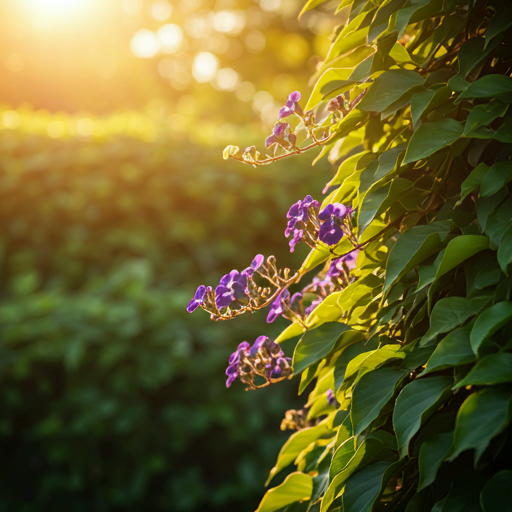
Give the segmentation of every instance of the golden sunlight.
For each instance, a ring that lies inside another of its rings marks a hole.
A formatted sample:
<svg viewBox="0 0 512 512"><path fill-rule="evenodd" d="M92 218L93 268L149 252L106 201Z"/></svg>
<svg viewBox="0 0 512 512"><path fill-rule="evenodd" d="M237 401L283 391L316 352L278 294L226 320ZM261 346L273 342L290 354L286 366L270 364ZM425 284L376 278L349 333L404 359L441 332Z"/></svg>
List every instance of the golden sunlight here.
<svg viewBox="0 0 512 512"><path fill-rule="evenodd" d="M56 15L69 13L71 11L78 10L88 0L30 0L30 2L34 8L38 9L38 11L49 14L56 14Z"/></svg>

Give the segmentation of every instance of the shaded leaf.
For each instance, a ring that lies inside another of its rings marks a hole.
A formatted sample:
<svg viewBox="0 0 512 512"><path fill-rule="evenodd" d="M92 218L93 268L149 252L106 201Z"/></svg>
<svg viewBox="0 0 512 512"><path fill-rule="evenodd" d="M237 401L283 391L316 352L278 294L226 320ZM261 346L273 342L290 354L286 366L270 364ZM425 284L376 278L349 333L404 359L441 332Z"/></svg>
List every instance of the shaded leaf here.
<svg viewBox="0 0 512 512"><path fill-rule="evenodd" d="M486 356L480 360L463 380L456 384L455 388L470 385L490 385L508 382L512 382L512 354L508 353L498 353Z"/></svg>
<svg viewBox="0 0 512 512"><path fill-rule="evenodd" d="M478 166L473 169L461 186L461 197L459 202L462 202L470 193L478 188L483 178L489 169L489 166L482 162Z"/></svg>
<svg viewBox="0 0 512 512"><path fill-rule="evenodd" d="M470 98L495 98L506 103L512 103L512 79L508 76L496 74L491 74L485 76L470 84L468 88L459 96L459 100Z"/></svg>
<svg viewBox="0 0 512 512"><path fill-rule="evenodd" d="M449 297L438 300L433 308L431 315L429 331L422 337L422 346L433 339L439 334L450 331L463 323L472 316L476 315L481 308L490 300L486 297L483 298L479 297L472 299L468 299L460 297Z"/></svg>
<svg viewBox="0 0 512 512"><path fill-rule="evenodd" d="M393 416L393 424L398 443L400 453L402 457L407 455L409 443L412 438L417 432L422 424L430 417L444 400L450 395L453 382L452 378L444 376L434 376L434 377L422 379L417 379L404 387L397 399Z"/></svg>
<svg viewBox="0 0 512 512"><path fill-rule="evenodd" d="M475 464L476 464L492 439L503 430L510 421L512 397L510 388L502 387L489 387L469 396L461 406L457 415L454 438L454 451L449 460L454 460L459 454L468 449L475 449Z"/></svg>
<svg viewBox="0 0 512 512"><path fill-rule="evenodd" d="M491 166L487 173L483 176L480 188L480 195L483 197L493 195L503 188L506 184L512 180L512 161L502 161Z"/></svg>
<svg viewBox="0 0 512 512"><path fill-rule="evenodd" d="M512 224L506 230L501 238L498 250L497 258L502 271L506 274L508 274L508 269L511 262L512 264Z"/></svg>
<svg viewBox="0 0 512 512"><path fill-rule="evenodd" d="M472 329L470 337L472 349L475 354L478 354L479 349L484 341L490 337L494 333L509 322L512 318L512 303L504 301L505 302L500 302L487 309L478 316Z"/></svg>
<svg viewBox="0 0 512 512"><path fill-rule="evenodd" d="M294 374L297 375L310 365L315 363L325 357L330 353L341 334L351 329L343 323L333 322L328 322L315 329L306 331L296 347L293 357L293 362Z"/></svg>
<svg viewBox="0 0 512 512"><path fill-rule="evenodd" d="M358 435L375 420L386 403L390 400L399 381L408 374L408 370L399 370L391 368L382 368L369 372L362 376L357 383L353 391L352 398L351 417L355 435Z"/></svg>
<svg viewBox="0 0 512 512"><path fill-rule="evenodd" d="M470 334L473 324L469 324L453 331L443 338L428 361L425 370L422 375L436 371L442 370L452 366L462 365L473 362L476 358L472 350L470 342Z"/></svg>
<svg viewBox="0 0 512 512"><path fill-rule="evenodd" d="M418 492L424 488L432 484L435 480L437 472L443 462L451 449L453 441L454 431L437 434L429 438L421 445L418 462L420 474L418 486Z"/></svg>
<svg viewBox="0 0 512 512"><path fill-rule="evenodd" d="M512 470L507 469L498 472L487 482L482 490L480 497L480 501L484 512L512 512Z"/></svg>
<svg viewBox="0 0 512 512"><path fill-rule="evenodd" d="M435 122L422 124L414 133L410 140L403 164L414 162L427 157L433 154L444 147L452 144L462 136L463 132L463 128L461 124L453 119L449 118Z"/></svg>
<svg viewBox="0 0 512 512"><path fill-rule="evenodd" d="M420 226L416 226L401 235L391 250L387 264L384 292L398 279L414 268L431 255L438 251L442 245L441 243L448 234L451 226L451 221L441 221L426 225Z"/></svg>
<svg viewBox="0 0 512 512"><path fill-rule="evenodd" d="M470 136L471 132L482 126L486 126L492 123L496 119L503 116L506 112L509 106L497 101L473 107L466 121L463 134L465 136Z"/></svg>

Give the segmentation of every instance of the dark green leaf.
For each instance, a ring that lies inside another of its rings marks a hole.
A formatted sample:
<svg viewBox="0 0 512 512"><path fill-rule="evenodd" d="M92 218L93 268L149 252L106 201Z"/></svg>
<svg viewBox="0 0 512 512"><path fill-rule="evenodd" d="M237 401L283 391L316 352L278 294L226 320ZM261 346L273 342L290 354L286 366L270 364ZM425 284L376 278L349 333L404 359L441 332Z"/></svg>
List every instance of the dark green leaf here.
<svg viewBox="0 0 512 512"><path fill-rule="evenodd" d="M452 93L448 85L435 90L431 90L414 94L411 100L411 114L414 128L415 130L419 120L422 116L427 114L434 108L449 99Z"/></svg>
<svg viewBox="0 0 512 512"><path fill-rule="evenodd" d="M351 417L355 435L358 435L376 419L384 406L391 398L398 383L409 372L406 370L398 370L391 368L381 368L370 372L362 376L353 389L352 398Z"/></svg>
<svg viewBox="0 0 512 512"><path fill-rule="evenodd" d="M485 59L496 47L500 43L501 39L500 37L495 40L484 49L484 39L480 37L473 37L464 42L458 53L458 60L459 70L458 75L464 78L469 74L474 67Z"/></svg>
<svg viewBox="0 0 512 512"><path fill-rule="evenodd" d="M431 155L442 148L452 144L462 136L463 128L461 124L453 119L448 118L435 122L422 124L414 133L410 141L403 163L405 164L418 161Z"/></svg>
<svg viewBox="0 0 512 512"><path fill-rule="evenodd" d="M476 201L475 206L476 208L478 221L483 231L485 232L487 227L487 223L489 216L495 209L503 200L508 195L506 190L501 190L491 197L481 198Z"/></svg>
<svg viewBox="0 0 512 512"><path fill-rule="evenodd" d="M484 512L512 512L512 470L507 469L497 473L487 482L482 491L480 497L480 501Z"/></svg>
<svg viewBox="0 0 512 512"><path fill-rule="evenodd" d="M377 77L365 96L358 106L358 110L381 112L393 103L398 100L401 96L414 87L423 84L425 78L413 71L401 69L397 69L388 71Z"/></svg>
<svg viewBox="0 0 512 512"><path fill-rule="evenodd" d="M492 101L494 102L473 107L466 121L463 134L465 136L471 136L471 132L482 126L486 126L490 124L499 117L503 117L509 106L497 101Z"/></svg>
<svg viewBox="0 0 512 512"><path fill-rule="evenodd" d="M473 362L476 358L472 350L470 342L470 334L473 324L469 324L453 331L443 338L428 361L426 368L422 375L447 368L453 366L461 365Z"/></svg>
<svg viewBox="0 0 512 512"><path fill-rule="evenodd" d="M472 316L476 315L481 308L488 302L488 298L483 298L479 297L472 299L467 299L460 297L449 297L438 300L435 304L431 314L430 325L429 331L423 336L421 344L424 345L441 333L447 332L459 326Z"/></svg>
<svg viewBox="0 0 512 512"><path fill-rule="evenodd" d="M512 396L510 388L504 387L489 387L469 396L461 406L457 415L454 438L454 451L450 458L452 460L465 450L475 448L475 464L476 464L492 439L504 429L510 420Z"/></svg>
<svg viewBox="0 0 512 512"><path fill-rule="evenodd" d="M474 82L459 96L459 100L469 98L495 98L506 103L512 103L512 79L508 76L496 74L491 74L483 77Z"/></svg>
<svg viewBox="0 0 512 512"><path fill-rule="evenodd" d="M393 463L389 461L381 461L358 471L351 476L347 482L343 497L344 512L368 512L372 510L373 505L380 493L386 485L389 480L403 465L403 461L398 461Z"/></svg>
<svg viewBox="0 0 512 512"><path fill-rule="evenodd" d="M436 274L436 280L454 268L467 259L489 247L489 242L488 237L476 235L461 235L450 241L447 246L443 258Z"/></svg>
<svg viewBox="0 0 512 512"><path fill-rule="evenodd" d="M481 313L476 320L470 335L471 345L474 353L477 354L483 342L487 339L494 333L509 322L512 318L512 303L504 301L498 303Z"/></svg>
<svg viewBox="0 0 512 512"><path fill-rule="evenodd" d="M419 466L420 476L418 486L418 491L430 485L434 482L439 467L450 451L453 441L454 431L437 434L429 438L421 445L418 462Z"/></svg>
<svg viewBox="0 0 512 512"><path fill-rule="evenodd" d="M489 355L481 359L464 379L457 383L455 387L456 388L468 385L490 385L508 382L512 382L512 354L506 352Z"/></svg>
<svg viewBox="0 0 512 512"><path fill-rule="evenodd" d="M393 416L393 424L398 443L399 449L402 457L407 455L409 443L412 438L417 432L422 424L433 414L444 400L449 396L453 382L452 378L444 376L435 376L429 378L417 379L409 384L402 390L397 399Z"/></svg>
<svg viewBox="0 0 512 512"><path fill-rule="evenodd" d="M476 167L473 170L462 184L461 187L461 197L460 202L462 202L469 194L480 186L482 179L485 175L489 169L489 166L482 162Z"/></svg>
<svg viewBox="0 0 512 512"><path fill-rule="evenodd" d="M393 203L397 201L401 194L412 186L412 182L401 178L397 178L386 185L374 191L370 191L365 197L359 211L358 221L361 234L375 217L380 213L390 207Z"/></svg>
<svg viewBox="0 0 512 512"><path fill-rule="evenodd" d="M504 273L508 274L508 269L511 262L512 264L512 225L506 229L500 242L497 255L499 264L501 268Z"/></svg>
<svg viewBox="0 0 512 512"><path fill-rule="evenodd" d="M493 195L505 186L509 182L512 180L512 161L504 161L493 164L483 177L480 189L480 195L483 197Z"/></svg>
<svg viewBox="0 0 512 512"><path fill-rule="evenodd" d="M334 322L328 322L315 329L306 331L306 332L297 345L293 357L293 362L294 374L297 375L310 365L315 363L325 357L330 353L341 334L351 329L350 327L342 323Z"/></svg>
<svg viewBox="0 0 512 512"><path fill-rule="evenodd" d="M387 264L384 292L398 279L417 266L423 261L442 247L441 241L448 235L451 225L451 221L441 221L426 225L416 226L401 235L393 247L390 253Z"/></svg>

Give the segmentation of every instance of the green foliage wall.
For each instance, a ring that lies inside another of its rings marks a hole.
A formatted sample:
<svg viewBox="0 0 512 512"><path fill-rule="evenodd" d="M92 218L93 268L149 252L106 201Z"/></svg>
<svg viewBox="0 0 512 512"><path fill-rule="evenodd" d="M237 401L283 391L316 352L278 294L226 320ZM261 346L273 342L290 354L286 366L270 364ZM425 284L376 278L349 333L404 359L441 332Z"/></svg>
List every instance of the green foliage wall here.
<svg viewBox="0 0 512 512"><path fill-rule="evenodd" d="M0 509L22 511L254 510L267 467L275 457L284 436L276 428L289 401L294 399L291 387L251 397L242 390L226 396L223 375L224 362L238 336L255 337L256 325L248 319L213 330L206 319L190 324L185 308L193 280L215 275L248 258L258 247L282 245L281 233L267 233L266 225L283 214L292 198L305 192L302 176L310 170L307 162L281 169L277 178L273 170L255 175L234 165L226 170L218 151L161 138L150 143L124 134L108 134L98 140L71 138L56 140L18 129L0 132L0 243L1 249L0 356ZM194 493L183 493L182 488L194 488Z"/></svg>
<svg viewBox="0 0 512 512"><path fill-rule="evenodd" d="M296 237L313 248L296 274L279 273L255 259L247 283L247 297L223 306L213 291L206 290L201 306L217 318L226 319L271 303L293 322L276 340L296 339L292 373L301 376L299 392L314 383L301 420L293 423L297 430L284 445L269 478L269 482L286 467L294 470L283 483L267 491L257 512L473 511L496 512L511 510L512 468L512 345L510 336L512 324L512 196L512 131L510 105L512 101L512 5L504 0L343 0L338 7L348 18L335 34L303 113L293 92L281 117L300 121L276 125L264 156L249 148L243 152L233 145L225 149L225 156L256 167L318 147L340 165L320 206L307 199L293 206L288 215ZM289 363L273 361L274 345L237 348L227 372L254 387L251 375L259 375L265 386L281 379ZM309 271L330 290L308 315L290 301L284 291L309 279ZM251 279L254 275L276 287L261 300ZM335 274L336 264L356 253L356 264ZM325 2L310 0L303 10L314 9ZM277 373L259 371L263 361L270 369L279 366Z"/></svg>

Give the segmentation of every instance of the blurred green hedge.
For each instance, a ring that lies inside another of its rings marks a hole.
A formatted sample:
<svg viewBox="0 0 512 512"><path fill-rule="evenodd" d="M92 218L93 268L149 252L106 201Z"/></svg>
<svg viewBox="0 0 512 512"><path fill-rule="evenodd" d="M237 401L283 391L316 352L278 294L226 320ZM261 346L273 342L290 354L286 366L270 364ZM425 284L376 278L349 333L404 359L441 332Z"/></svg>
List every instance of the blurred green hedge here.
<svg viewBox="0 0 512 512"><path fill-rule="evenodd" d="M235 261L239 269L248 265L255 254L279 247L278 261L294 266L304 254L290 255L283 233L268 230L274 219L284 230L287 207L307 192L300 176L318 176L318 190L326 172L300 160L261 170L222 162L219 150L192 145L161 136L151 142L117 133L96 140L73 137L55 140L23 130L0 131L0 421L0 509L21 512L58 511L174 511L255 510L267 471L284 439L278 427L285 410L294 405L294 388L284 385L258 393L246 393L240 385L225 391L226 359L242 339L252 340L259 335L258 322L243 318L211 328L208 317L200 314L192 320L184 309L193 291L190 283L214 285ZM266 335L280 328L269 326Z"/></svg>

